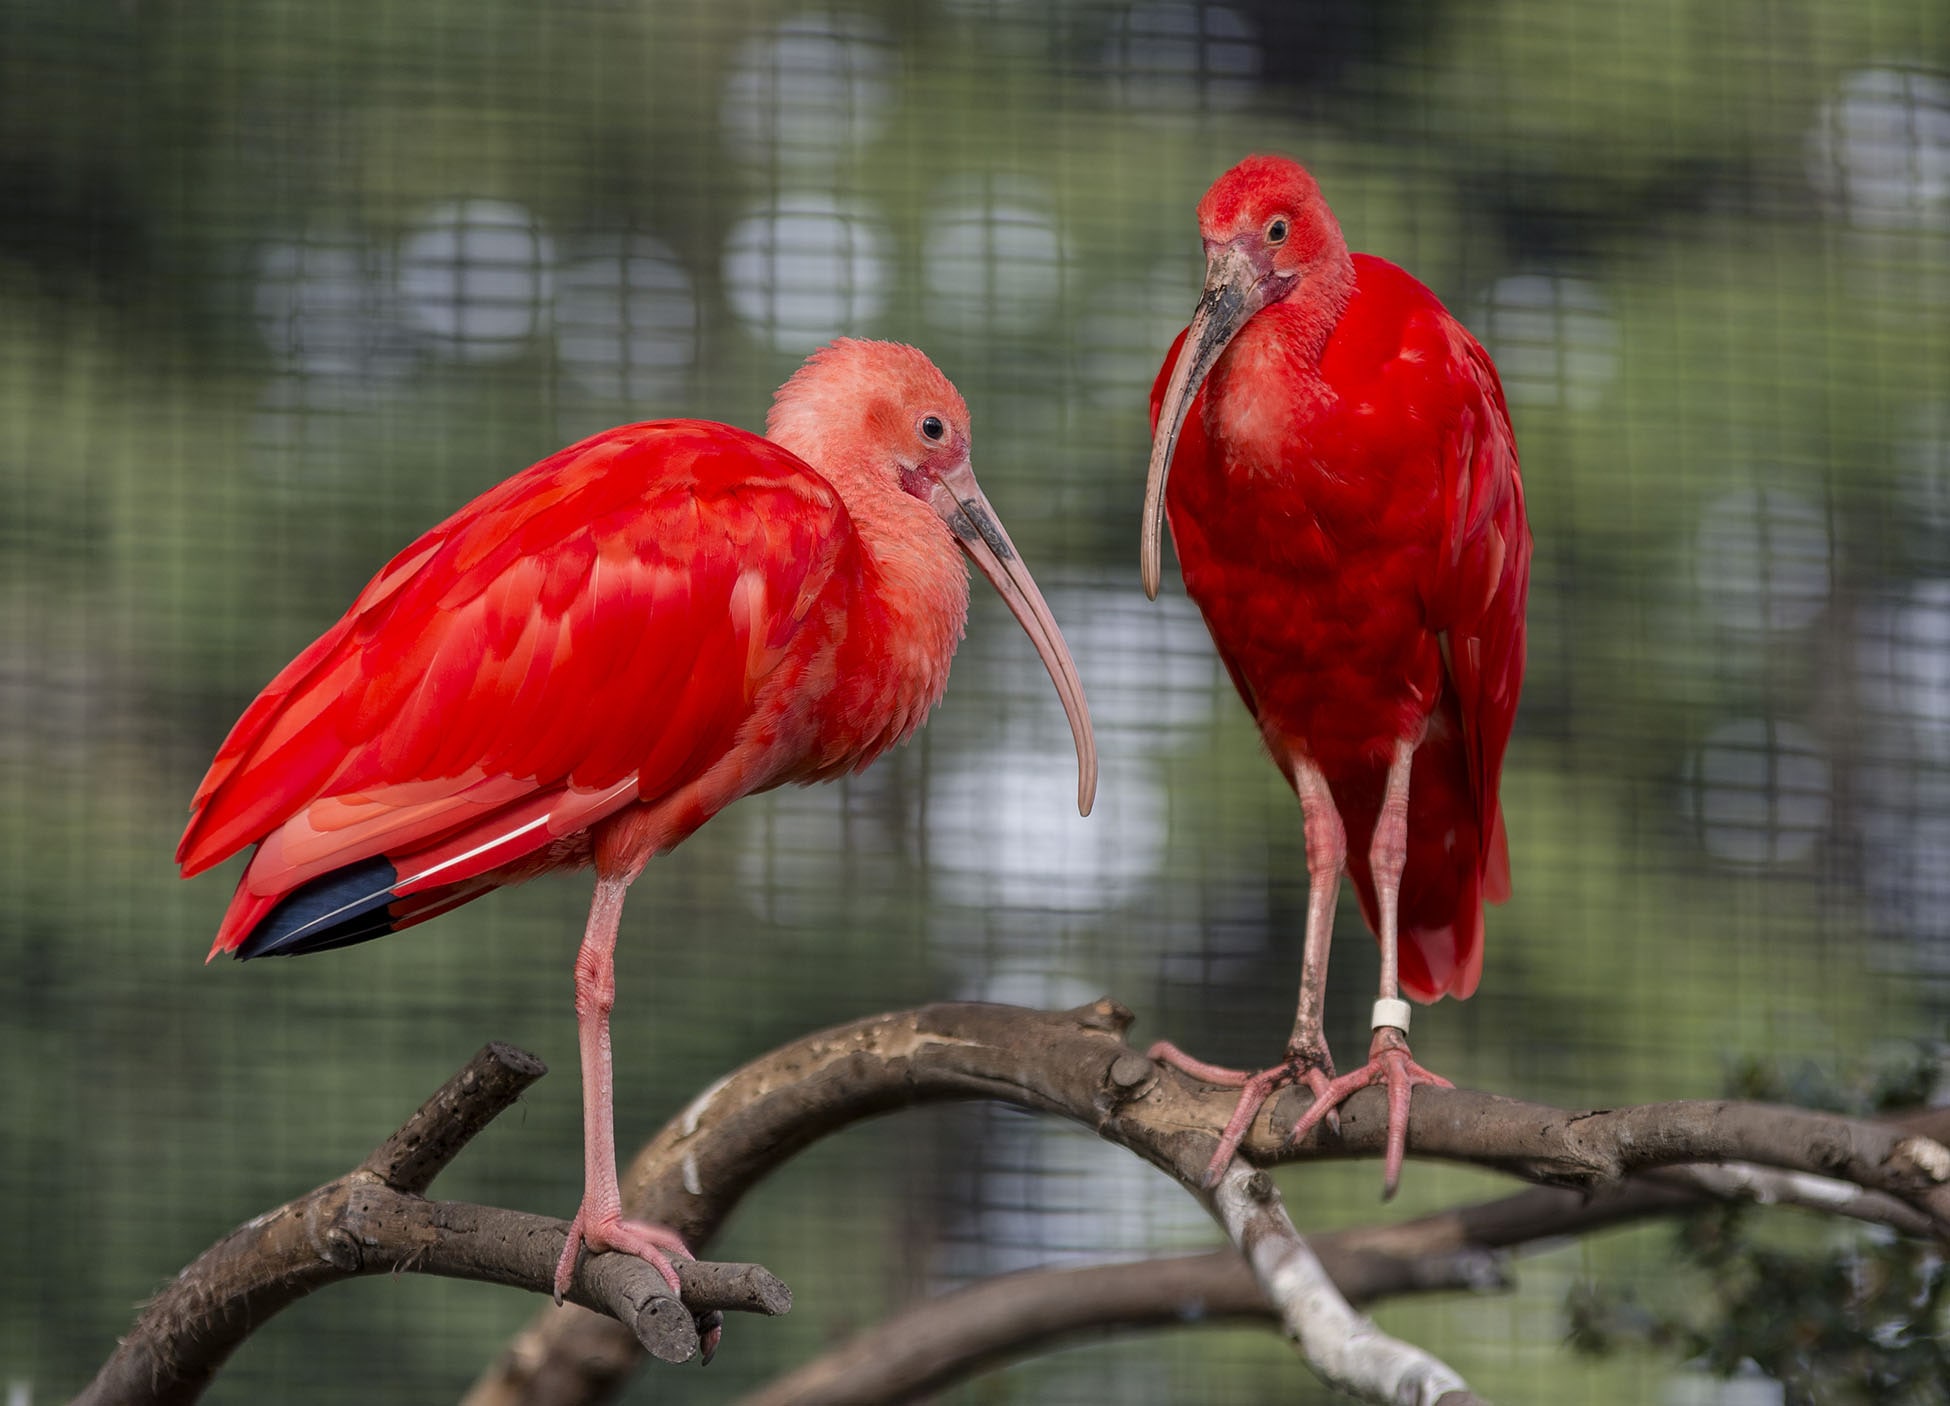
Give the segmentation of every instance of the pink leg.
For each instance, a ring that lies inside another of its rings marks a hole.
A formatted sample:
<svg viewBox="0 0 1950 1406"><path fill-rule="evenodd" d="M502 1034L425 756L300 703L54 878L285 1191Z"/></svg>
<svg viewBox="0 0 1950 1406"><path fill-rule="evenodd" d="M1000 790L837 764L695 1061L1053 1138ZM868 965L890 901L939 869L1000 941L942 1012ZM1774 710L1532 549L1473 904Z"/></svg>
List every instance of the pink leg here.
<svg viewBox="0 0 1950 1406"><path fill-rule="evenodd" d="M1303 1126L1309 1127L1323 1115L1336 1127L1335 1100L1327 1100L1334 1066L1324 1036L1322 1015L1329 950L1340 876L1345 864L1345 831L1324 776L1304 759L1295 765L1295 786L1302 804L1310 885L1299 1004L1284 1063L1251 1075L1194 1060L1168 1042L1155 1043L1148 1053L1201 1080L1243 1090L1204 1178L1207 1186L1215 1185L1262 1106L1280 1088L1304 1082L1316 1097Z"/></svg>
<svg viewBox="0 0 1950 1406"><path fill-rule="evenodd" d="M1413 1062L1406 1034L1408 1007L1399 997L1399 889L1406 858L1406 816L1409 781L1414 744L1401 741L1391 761L1384 800L1371 845L1370 860L1376 888L1381 950L1380 998L1376 1002L1370 1059L1366 1066L1331 1082L1295 1127L1293 1137L1302 1136L1321 1116L1355 1091L1379 1080L1385 1083L1390 1101L1384 1176L1384 1198L1391 1198L1397 1189L1404 1155L1411 1091L1419 1083L1448 1088L1454 1085Z"/></svg>
<svg viewBox="0 0 1950 1406"><path fill-rule="evenodd" d="M576 1000L584 1101L585 1191L555 1273L555 1300L559 1306L571 1282L582 1246L594 1253L614 1250L636 1255L656 1267L676 1294L681 1289L668 1255L691 1256L680 1235L666 1227L623 1219L615 1154L612 1059L608 1021L615 995L613 952L628 880L599 877L586 932L576 963Z"/></svg>

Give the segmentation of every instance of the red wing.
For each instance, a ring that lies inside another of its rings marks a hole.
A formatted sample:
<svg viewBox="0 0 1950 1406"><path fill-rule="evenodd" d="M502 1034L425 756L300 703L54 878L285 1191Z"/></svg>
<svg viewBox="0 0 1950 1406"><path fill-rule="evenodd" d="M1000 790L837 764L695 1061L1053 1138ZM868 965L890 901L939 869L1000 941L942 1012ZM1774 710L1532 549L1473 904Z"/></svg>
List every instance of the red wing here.
<svg viewBox="0 0 1950 1406"><path fill-rule="evenodd" d="M792 454L746 432L693 420L613 429L567 449L498 486L413 543L376 576L343 619L281 672L236 724L199 789L177 859L189 875L268 835L246 883L262 896L373 855L423 847L445 835L488 836L502 862L692 779L725 752L748 715L754 693L830 576L848 521L832 488Z"/></svg>
<svg viewBox="0 0 1950 1406"><path fill-rule="evenodd" d="M1446 311L1438 313L1440 339L1448 353L1431 372L1444 378L1454 413L1442 421L1441 468L1447 550L1426 599L1430 625L1444 635L1444 662L1460 708L1483 839L1484 899L1498 903L1509 896L1509 860L1498 795L1501 768L1517 706L1525 665L1525 612L1532 552L1514 436L1500 382L1489 355Z"/></svg>

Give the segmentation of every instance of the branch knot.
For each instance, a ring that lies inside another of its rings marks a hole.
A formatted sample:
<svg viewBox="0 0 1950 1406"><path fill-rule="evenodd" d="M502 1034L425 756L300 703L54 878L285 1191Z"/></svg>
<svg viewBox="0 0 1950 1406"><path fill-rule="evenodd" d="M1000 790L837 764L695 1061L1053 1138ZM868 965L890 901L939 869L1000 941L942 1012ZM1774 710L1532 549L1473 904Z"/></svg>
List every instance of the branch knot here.
<svg viewBox="0 0 1950 1406"><path fill-rule="evenodd" d="M1085 1029L1098 1030L1120 1035L1124 1034L1135 1021L1135 1014L1127 1007L1107 995L1093 1002L1074 1008L1067 1013Z"/></svg>
<svg viewBox="0 0 1950 1406"><path fill-rule="evenodd" d="M1912 1136L1901 1141L1891 1150L1887 1165L1893 1176L1919 1186L1942 1183L1950 1179L1950 1149L1928 1137Z"/></svg>

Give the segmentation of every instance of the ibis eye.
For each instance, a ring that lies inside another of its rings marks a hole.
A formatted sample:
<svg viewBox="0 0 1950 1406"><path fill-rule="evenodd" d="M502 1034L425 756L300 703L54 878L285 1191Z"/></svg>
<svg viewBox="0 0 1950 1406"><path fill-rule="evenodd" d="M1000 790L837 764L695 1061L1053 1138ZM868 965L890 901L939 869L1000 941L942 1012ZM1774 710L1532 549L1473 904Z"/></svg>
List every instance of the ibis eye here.
<svg viewBox="0 0 1950 1406"><path fill-rule="evenodd" d="M1288 221L1284 218L1276 218L1268 226L1266 230L1266 239L1269 244L1276 245L1283 243L1288 235Z"/></svg>
<svg viewBox="0 0 1950 1406"><path fill-rule="evenodd" d="M945 432L944 422L937 416L929 415L922 420L920 426L921 431L926 438L932 441L937 441L941 440Z"/></svg>

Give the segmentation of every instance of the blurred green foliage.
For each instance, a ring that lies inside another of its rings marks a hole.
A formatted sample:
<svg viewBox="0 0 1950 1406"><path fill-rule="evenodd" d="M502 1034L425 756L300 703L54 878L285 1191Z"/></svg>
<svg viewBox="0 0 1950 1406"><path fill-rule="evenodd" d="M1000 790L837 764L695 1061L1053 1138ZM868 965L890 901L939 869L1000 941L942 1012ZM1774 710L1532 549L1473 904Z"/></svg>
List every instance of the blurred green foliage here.
<svg viewBox="0 0 1950 1406"><path fill-rule="evenodd" d="M1284 149L1314 168L1353 242L1415 270L1492 346L1510 384L1537 544L1529 686L1505 785L1518 895L1493 916L1483 992L1417 1022L1417 1055L1457 1081L1570 1104L1707 1094L1742 1059L1823 1065L1943 1028L1949 804L1932 599L1950 524L1950 32L1935 1L1537 0L1205 7L986 0L860 4L271 0L194 5L15 0L0 12L0 1045L12 1068L0 1154L0 1378L52 1400L81 1383L145 1293L230 1225L348 1167L485 1037L525 1043L559 1068L442 1180L442 1193L567 1214L580 1182L568 973L586 892L559 878L336 959L198 969L227 881L179 882L169 852L199 770L240 708L400 544L489 484L601 423L691 413L753 425L799 354L742 314L726 245L783 191L863 210L882 244L865 331L925 345L971 401L983 481L1069 626L1117 771L1092 821L1035 816L1056 900L1001 902L1019 799L956 821L939 800L945 778L1062 770L1047 685L1000 610L980 602L949 698L920 742L836 789L746 802L654 868L631 902L617 1014L621 1135L641 1137L727 1068L785 1038L874 1009L969 993L1057 1001L1114 989L1146 1022L1215 1060L1264 1062L1290 1019L1304 883L1298 816L1183 606L1132 599L1146 387L1198 286L1195 198L1239 154ZM1065 1206L1022 1231L1029 1260L1205 1244L1195 1216L1116 1238L1076 1179L1120 1176L1115 1153L963 1110L865 1128L809 1155L754 1196L719 1248L769 1263L799 1292L792 1318L733 1327L713 1370L633 1390L721 1401L982 1258L996 1206ZM402 263L442 206L490 200L569 250L624 234L654 239L680 266L697 313L691 354L640 397L579 387L548 319L482 356L415 323ZM239 1353L212 1400L415 1401L457 1393L532 1304L489 1288L401 1280L348 1285L293 1309ZM1675 1271L1667 1232L1619 1232L1526 1261L1516 1294L1382 1310L1498 1400L1654 1401L1672 1372L1672 1336L1590 1361L1565 1350L1564 1296L1582 1282L1651 1293ZM1070 1352L967 1388L965 1401L1322 1399L1266 1334L1204 1332ZM841 95L876 94L838 141L792 110L754 143L739 112L800 90L735 84L784 24L844 36ZM1372 1219L1373 1169L1329 1167L1289 1184L1303 1226ZM1356 1049L1374 961L1349 904L1333 977L1330 1037ZM1741 1241L1706 1267L1733 1308L1794 1278ZM1491 1178L1418 1164L1394 1216L1489 1191ZM989 232L973 274L942 261L968 200L1029 213ZM328 367L301 340L319 329L372 338ZM1831 1260L1794 1302L1837 1306ZM1737 739L1808 738L1809 765ZM1732 1340L1766 1367L1765 1332L1737 1322ZM1894 1265L1885 1294L1938 1291Z"/></svg>
<svg viewBox="0 0 1950 1406"><path fill-rule="evenodd" d="M1639 1346L1684 1358L1703 1372L1722 1377L1765 1375L1782 1385L1784 1406L1933 1406L1950 1400L1950 1278L1937 1248L1874 1229L1817 1223L1806 1217L1766 1216L1747 1206L1717 1206L1683 1217L1673 1231L1674 1275L1656 1296L1641 1297L1597 1282L1577 1285L1569 1299L1570 1343L1580 1353L1602 1358ZM1861 1116L1893 1108L1912 1109L1933 1096L1943 1068L1939 1051L1918 1050L1909 1058L1859 1072L1851 1088L1806 1067L1786 1072L1752 1060L1733 1073L1733 1095L1799 1102Z"/></svg>

